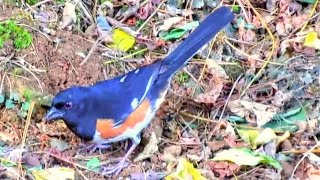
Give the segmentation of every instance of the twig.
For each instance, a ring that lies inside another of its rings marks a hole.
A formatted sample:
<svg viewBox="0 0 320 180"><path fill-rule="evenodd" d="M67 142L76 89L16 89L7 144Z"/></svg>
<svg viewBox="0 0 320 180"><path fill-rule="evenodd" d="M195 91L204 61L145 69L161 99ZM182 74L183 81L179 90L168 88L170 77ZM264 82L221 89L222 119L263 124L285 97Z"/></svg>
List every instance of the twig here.
<svg viewBox="0 0 320 180"><path fill-rule="evenodd" d="M238 52L243 55L247 57L249 57L254 60L262 62L266 62L266 61L255 57L251 55L246 53L239 49L229 42L227 38L225 42L230 46L230 47ZM283 66L284 64L285 63L270 62L268 63L271 64ZM233 40L234 39L229 39L229 40Z"/></svg>
<svg viewBox="0 0 320 180"><path fill-rule="evenodd" d="M309 154L318 147L320 146L320 143L319 142L316 144L310 149L305 153L304 152L303 156L298 162L294 168L291 175L291 179L293 179L293 177L298 167L301 163L308 155Z"/></svg>
<svg viewBox="0 0 320 180"><path fill-rule="evenodd" d="M240 80L242 76L241 74L236 80L233 85L228 97L222 110L221 114L219 118L219 120L220 122L222 118L228 103L229 102L233 92L236 86Z"/></svg>
<svg viewBox="0 0 320 180"><path fill-rule="evenodd" d="M106 36L100 36L95 42L90 50L88 54L85 58L80 64L81 67L88 59L89 59L91 55L98 45L105 37Z"/></svg>
<svg viewBox="0 0 320 180"><path fill-rule="evenodd" d="M27 118L26 120L24 129L22 139L21 145L21 149L24 149L25 145L26 138L30 124L31 120L31 117L35 103L33 100L30 104L30 106L28 110ZM22 160L22 151L20 151L19 155L18 170L21 171L22 171L21 158Z"/></svg>
<svg viewBox="0 0 320 180"><path fill-rule="evenodd" d="M302 24L304 24L300 31L301 32L305 29L308 23L312 17L315 12L317 7L318 7L318 4L319 0L316 0L313 6L312 10L309 15L308 20L304 23Z"/></svg>

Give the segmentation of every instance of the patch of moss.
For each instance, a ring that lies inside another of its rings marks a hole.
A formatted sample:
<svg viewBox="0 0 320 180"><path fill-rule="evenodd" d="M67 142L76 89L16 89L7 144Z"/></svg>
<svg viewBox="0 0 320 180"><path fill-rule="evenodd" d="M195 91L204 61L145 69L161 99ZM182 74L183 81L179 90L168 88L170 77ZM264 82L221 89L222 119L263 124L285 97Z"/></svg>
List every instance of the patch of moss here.
<svg viewBox="0 0 320 180"><path fill-rule="evenodd" d="M7 40L12 39L13 41L14 47L17 49L22 49L26 48L30 46L32 42L32 35L24 28L17 25L16 22L15 22L11 20L8 20L3 23L0 24L0 48L2 48Z"/></svg>
<svg viewBox="0 0 320 180"><path fill-rule="evenodd" d="M241 67L240 63L236 63L239 65L222 65L222 67L225 71L228 76L233 80L237 79L240 75L244 73L244 69ZM234 62L236 62L235 60Z"/></svg>

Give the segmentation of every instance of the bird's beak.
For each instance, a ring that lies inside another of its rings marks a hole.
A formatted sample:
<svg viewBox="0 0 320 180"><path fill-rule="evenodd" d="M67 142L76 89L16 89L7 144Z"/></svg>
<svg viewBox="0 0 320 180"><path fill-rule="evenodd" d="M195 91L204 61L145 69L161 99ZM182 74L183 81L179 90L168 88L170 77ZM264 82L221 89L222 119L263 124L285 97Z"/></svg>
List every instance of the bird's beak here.
<svg viewBox="0 0 320 180"><path fill-rule="evenodd" d="M54 107L51 107L47 113L46 116L46 122L54 122L52 121L57 120L63 118L64 113L60 111Z"/></svg>

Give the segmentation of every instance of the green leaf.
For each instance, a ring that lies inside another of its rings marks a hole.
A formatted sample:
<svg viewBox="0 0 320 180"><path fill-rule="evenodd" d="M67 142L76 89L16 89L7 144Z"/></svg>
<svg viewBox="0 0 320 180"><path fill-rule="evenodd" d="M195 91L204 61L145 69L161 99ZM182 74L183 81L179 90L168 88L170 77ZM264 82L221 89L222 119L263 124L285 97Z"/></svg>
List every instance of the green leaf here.
<svg viewBox="0 0 320 180"><path fill-rule="evenodd" d="M5 101L5 96L2 94L0 94L0 104L4 103Z"/></svg>
<svg viewBox="0 0 320 180"><path fill-rule="evenodd" d="M242 139L246 142L248 143L255 148L256 146L255 141L258 135L259 135L259 131L255 130L244 130L238 129L237 131L238 133L241 138Z"/></svg>
<svg viewBox="0 0 320 180"><path fill-rule="evenodd" d="M247 122L245 118L238 116L229 116L228 121L232 123L242 123Z"/></svg>
<svg viewBox="0 0 320 180"><path fill-rule="evenodd" d="M278 169L282 168L281 167L280 163L271 157L260 153L255 153L250 150L251 149L245 148L233 148L231 149L222 151L217 153L215 157L211 160L216 161L230 161L240 166L255 166L259 164L260 163L270 165Z"/></svg>
<svg viewBox="0 0 320 180"><path fill-rule="evenodd" d="M238 5L233 5L232 7L232 11L237 12L241 11L240 10L240 6Z"/></svg>
<svg viewBox="0 0 320 180"><path fill-rule="evenodd" d="M96 157L95 157L91 159L86 163L86 167L94 171L98 171L100 166L100 162L98 158Z"/></svg>
<svg viewBox="0 0 320 180"><path fill-rule="evenodd" d="M15 106L14 101L11 99L7 99L5 102L5 107L8 109L13 109Z"/></svg>
<svg viewBox="0 0 320 180"><path fill-rule="evenodd" d="M267 128L268 127L274 130L279 131L285 132L286 131L293 132L297 131L299 127L298 128L297 122L306 122L307 118L307 114L305 110L302 108L298 108L282 114L278 114L273 117L273 120L264 125L263 128Z"/></svg>
<svg viewBox="0 0 320 180"><path fill-rule="evenodd" d="M316 0L297 0L297 1L311 4L315 4L316 2Z"/></svg>
<svg viewBox="0 0 320 180"><path fill-rule="evenodd" d="M180 28L174 29L172 30L168 33L164 35L162 34L160 34L160 38L167 41L168 40L178 39L179 38L183 36L186 32L191 30L197 27L198 25L199 27L199 22L197 21L192 21L194 22L190 22L186 24Z"/></svg>
<svg viewBox="0 0 320 180"><path fill-rule="evenodd" d="M2 158L0 158L0 161L3 166L8 167L13 167L17 165L15 162Z"/></svg>
<svg viewBox="0 0 320 180"><path fill-rule="evenodd" d="M21 109L26 112L27 111L28 111L30 106L30 102L26 102L22 103Z"/></svg>

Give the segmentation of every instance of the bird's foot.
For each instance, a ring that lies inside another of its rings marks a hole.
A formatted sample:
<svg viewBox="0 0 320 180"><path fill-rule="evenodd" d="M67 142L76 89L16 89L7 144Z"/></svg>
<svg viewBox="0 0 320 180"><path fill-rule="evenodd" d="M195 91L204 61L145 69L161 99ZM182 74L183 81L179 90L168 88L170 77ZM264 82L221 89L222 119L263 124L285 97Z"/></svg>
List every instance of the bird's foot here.
<svg viewBox="0 0 320 180"><path fill-rule="evenodd" d="M123 158L119 161L117 165L109 167L104 167L102 170L102 175L110 175L112 174L117 175L121 172L123 168L127 167L129 165L129 161L128 163L125 156L124 158Z"/></svg>
<svg viewBox="0 0 320 180"><path fill-rule="evenodd" d="M81 151L83 150L88 151L89 149L89 153L92 154L98 149L100 150L105 149L107 149L111 147L111 145L109 144L86 144L82 145L85 146L79 150Z"/></svg>

